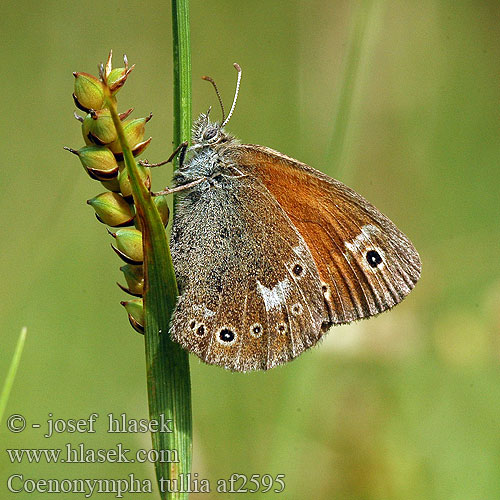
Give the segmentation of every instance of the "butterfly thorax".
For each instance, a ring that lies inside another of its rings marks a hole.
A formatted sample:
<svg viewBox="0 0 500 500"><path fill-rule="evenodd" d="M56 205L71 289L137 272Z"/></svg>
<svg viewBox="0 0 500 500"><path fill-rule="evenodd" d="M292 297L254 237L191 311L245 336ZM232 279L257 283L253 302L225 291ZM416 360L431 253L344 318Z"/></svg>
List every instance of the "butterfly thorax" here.
<svg viewBox="0 0 500 500"><path fill-rule="evenodd" d="M207 178L207 183L201 183L200 188L205 184L205 188L209 185L214 185L210 181L216 178L220 175L225 176L236 175L235 167L227 152L239 142L232 136L226 133L219 123L209 121L208 114L201 114L194 124L192 132L192 145L188 150L187 159L183 165L179 168L174 177L174 182L177 186L192 182L200 178Z"/></svg>

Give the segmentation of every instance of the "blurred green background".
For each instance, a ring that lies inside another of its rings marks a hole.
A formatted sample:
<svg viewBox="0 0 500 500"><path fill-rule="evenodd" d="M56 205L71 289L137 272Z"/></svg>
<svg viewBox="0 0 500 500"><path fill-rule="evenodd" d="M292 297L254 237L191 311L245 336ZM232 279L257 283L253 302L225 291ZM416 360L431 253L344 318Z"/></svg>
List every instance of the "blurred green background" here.
<svg viewBox="0 0 500 500"><path fill-rule="evenodd" d="M326 1L248 2L192 0L193 114L218 106L211 86L198 78L205 73L215 78L228 107L235 84L234 60L242 66L244 74L238 106L228 129L244 141L270 146L347 182L395 221L412 240L423 258L423 277L413 293L389 314L331 331L322 344L288 365L265 373L233 374L191 358L194 420L194 471L212 483L233 473L285 475L286 489L278 498L386 500L399 499L500 499L500 126L500 4L496 1ZM5 376L21 326L28 325L28 340L6 414L22 413L30 423L44 423L51 412L55 418L83 418L95 411L102 416L95 435L62 434L47 440L39 428L12 435L1 422L0 498L47 498L41 493L15 495L6 490L6 479L13 474L42 478L154 478L150 464L11 464L3 448L58 448L69 442L95 448L112 448L119 442L129 449L150 448L149 434L114 435L105 433L104 416L111 412L137 418L147 418L143 338L132 332L119 301L125 298L114 282L122 278L104 226L97 223L85 201L103 190L61 146L82 147L79 125L72 117L72 71L94 72L110 48L138 65L119 97L122 110L134 105L136 117L155 112L147 130L154 139L146 158L159 162L172 152L172 74L170 6L169 2L23 1L4 4L0 21L3 70L0 77L2 158L1 198L2 286L0 305L0 384ZM155 189L169 183L168 166L155 174ZM340 108L345 135L336 136L333 119ZM192 498L241 498L246 496L211 493ZM360 39L357 27L364 27L363 43L353 52L352 39ZM95 494L93 498L114 498L114 494ZM124 498L157 498L135 494Z"/></svg>

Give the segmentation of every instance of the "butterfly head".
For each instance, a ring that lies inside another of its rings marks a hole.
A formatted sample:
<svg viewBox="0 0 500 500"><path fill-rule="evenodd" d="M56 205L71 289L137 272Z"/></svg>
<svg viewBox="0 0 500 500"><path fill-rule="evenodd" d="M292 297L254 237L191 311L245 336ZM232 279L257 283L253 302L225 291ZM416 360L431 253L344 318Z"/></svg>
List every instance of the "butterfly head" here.
<svg viewBox="0 0 500 500"><path fill-rule="evenodd" d="M209 120L210 108L207 112L201 114L193 125L192 136L192 140L195 148L200 148L217 144L226 135L223 129L220 122L213 122Z"/></svg>

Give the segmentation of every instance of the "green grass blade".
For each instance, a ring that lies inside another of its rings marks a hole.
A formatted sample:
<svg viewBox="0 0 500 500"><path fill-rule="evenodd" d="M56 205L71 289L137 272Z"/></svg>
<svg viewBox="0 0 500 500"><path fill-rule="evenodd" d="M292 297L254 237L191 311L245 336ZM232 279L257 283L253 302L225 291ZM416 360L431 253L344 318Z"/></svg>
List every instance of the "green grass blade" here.
<svg viewBox="0 0 500 500"><path fill-rule="evenodd" d="M328 163L332 164L335 170L335 177L347 183L346 176L348 172L347 165L347 158L350 144L351 124L355 109L355 100L359 83L362 79L363 71L367 61L368 50L380 16L381 5L373 0L366 0L352 5L354 9L348 47L340 80L339 89L334 107L333 131L327 154Z"/></svg>
<svg viewBox="0 0 500 500"><path fill-rule="evenodd" d="M20 361L24 346L27 333L27 328L23 327L20 333L15 350L0 396L0 422L2 422L4 414L11 391Z"/></svg>
<svg viewBox="0 0 500 500"><path fill-rule="evenodd" d="M181 482L191 470L192 454L192 428L190 375L188 353L170 339L169 332L170 319L175 306L178 292L170 251L165 230L150 193L140 180L135 160L125 138L114 100L109 98L108 103L124 154L124 158L133 191L135 205L141 222L143 237L145 284L144 302L145 324L145 342L149 411L151 420L159 420L161 416L172 421L172 433L152 433L153 449L158 450L174 450L178 455L178 463L155 463L156 473L162 499L187 499L188 493L162 491L162 481L178 480L179 490L185 482ZM174 46L177 35L186 41L189 50L189 32L181 37L181 32L186 29L188 17L186 11L183 12L184 24L177 24L174 5ZM177 127L190 122L181 114L177 114ZM187 96L184 90L179 101L179 106L183 109ZM185 46L174 48L174 54L186 50ZM190 73L183 64L184 79L188 78Z"/></svg>

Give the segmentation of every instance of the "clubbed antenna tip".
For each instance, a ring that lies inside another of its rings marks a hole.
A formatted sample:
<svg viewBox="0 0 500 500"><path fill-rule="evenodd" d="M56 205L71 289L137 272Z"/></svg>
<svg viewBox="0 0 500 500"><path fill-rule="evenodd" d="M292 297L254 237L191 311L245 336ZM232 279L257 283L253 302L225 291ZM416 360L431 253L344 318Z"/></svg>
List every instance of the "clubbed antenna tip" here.
<svg viewBox="0 0 500 500"><path fill-rule="evenodd" d="M242 70L238 63L234 63L233 65L237 71L238 72L237 81L234 98L233 101L230 111L227 117L223 122L220 127L224 127L227 124L231 117L235 108L238 95L239 91L240 83L241 82Z"/></svg>

